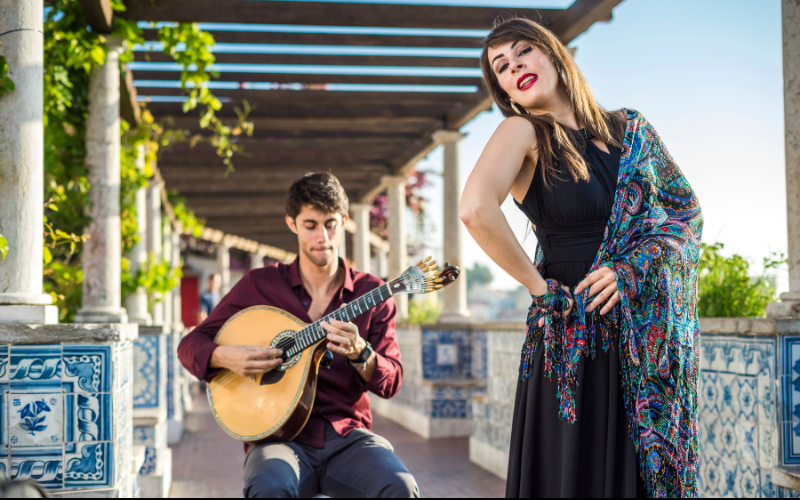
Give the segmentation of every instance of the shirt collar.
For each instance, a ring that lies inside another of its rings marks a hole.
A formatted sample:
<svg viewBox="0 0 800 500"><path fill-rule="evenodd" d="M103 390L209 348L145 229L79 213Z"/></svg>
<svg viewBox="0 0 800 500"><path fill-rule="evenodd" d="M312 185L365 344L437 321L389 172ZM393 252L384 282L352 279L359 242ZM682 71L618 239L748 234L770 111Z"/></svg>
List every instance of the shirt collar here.
<svg viewBox="0 0 800 500"><path fill-rule="evenodd" d="M344 269L345 275L344 281L342 289L352 293L354 290L354 285L353 272L344 259L339 258L339 267ZM299 273L299 255L289 266L291 283L291 287L295 288L303 285Z"/></svg>

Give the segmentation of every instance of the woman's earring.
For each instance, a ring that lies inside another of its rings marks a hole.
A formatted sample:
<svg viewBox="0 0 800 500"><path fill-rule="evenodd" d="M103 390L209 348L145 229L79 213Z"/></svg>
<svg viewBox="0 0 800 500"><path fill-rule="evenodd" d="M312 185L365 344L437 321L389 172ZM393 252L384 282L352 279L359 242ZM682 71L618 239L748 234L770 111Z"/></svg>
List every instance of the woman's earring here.
<svg viewBox="0 0 800 500"><path fill-rule="evenodd" d="M512 99L510 102L511 106L518 115L521 115L522 113L520 111L516 106L514 101Z"/></svg>

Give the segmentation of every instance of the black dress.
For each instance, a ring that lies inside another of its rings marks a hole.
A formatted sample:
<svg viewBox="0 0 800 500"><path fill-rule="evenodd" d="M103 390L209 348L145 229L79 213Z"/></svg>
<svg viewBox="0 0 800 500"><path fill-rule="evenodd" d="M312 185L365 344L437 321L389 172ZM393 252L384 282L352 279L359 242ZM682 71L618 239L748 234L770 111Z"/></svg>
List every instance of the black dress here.
<svg viewBox="0 0 800 500"><path fill-rule="evenodd" d="M543 339L539 338L530 378L518 382L512 427L506 497L626 497L647 496L638 474L637 457L629 435L618 365L619 361L617 344L607 353L601 348L602 342L598 340L597 357L584 360L579 367L575 396L577 421L573 424L558 418L559 402L556 396L556 379L548 380L544 375ZM590 181L574 182L561 165L562 179L546 189L543 181L541 165L537 165L532 183L522 204L516 203L535 227L534 231L545 256L544 277L555 279L570 287L577 285L588 273L602 242L605 228L613 207L621 152L610 146L608 155L587 139L584 156L589 165Z"/></svg>

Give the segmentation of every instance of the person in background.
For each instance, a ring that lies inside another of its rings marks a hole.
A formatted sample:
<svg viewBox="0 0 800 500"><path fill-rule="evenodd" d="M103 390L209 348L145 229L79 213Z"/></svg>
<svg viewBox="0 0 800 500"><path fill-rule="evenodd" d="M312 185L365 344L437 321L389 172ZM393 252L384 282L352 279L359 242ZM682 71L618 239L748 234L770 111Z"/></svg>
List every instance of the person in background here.
<svg viewBox="0 0 800 500"><path fill-rule="evenodd" d="M201 323L209 316L212 311L221 300L220 292L219 292L221 285L221 275L218 273L214 273L208 277L208 289L201 294L199 317L199 322Z"/></svg>

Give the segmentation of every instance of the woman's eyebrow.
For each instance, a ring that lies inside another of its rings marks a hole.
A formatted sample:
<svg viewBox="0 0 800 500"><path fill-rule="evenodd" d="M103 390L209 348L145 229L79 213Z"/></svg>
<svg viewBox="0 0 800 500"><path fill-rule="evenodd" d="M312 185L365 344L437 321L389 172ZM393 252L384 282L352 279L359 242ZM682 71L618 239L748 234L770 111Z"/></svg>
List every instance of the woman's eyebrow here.
<svg viewBox="0 0 800 500"><path fill-rule="evenodd" d="M494 58L491 63L492 64L498 59L504 56L505 55L501 53ZM513 50L519 42L520 41L517 41L512 44L511 49Z"/></svg>

